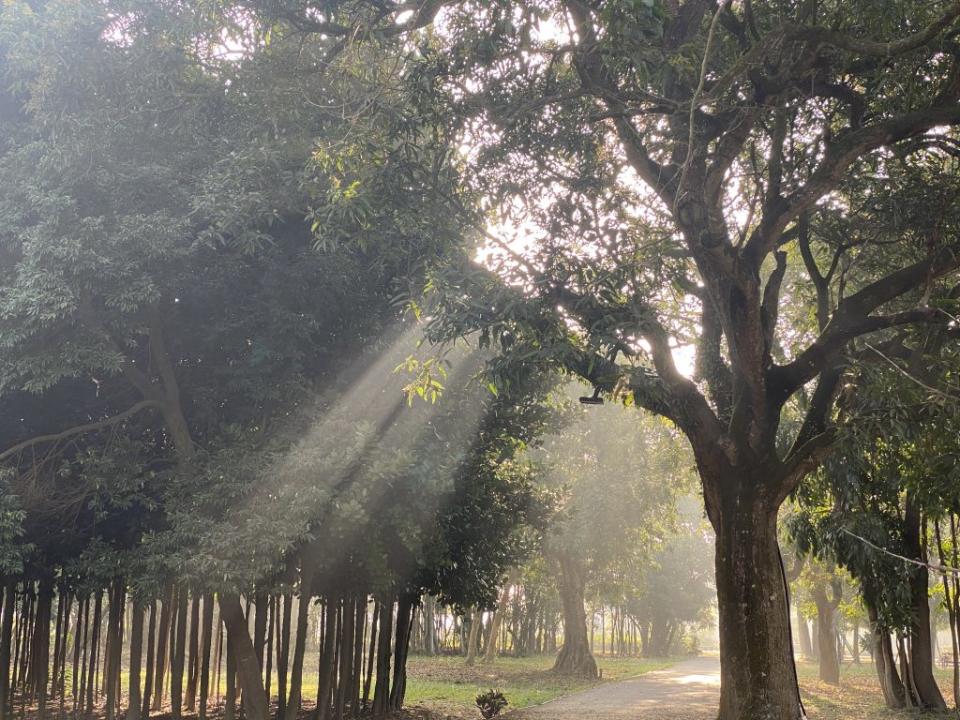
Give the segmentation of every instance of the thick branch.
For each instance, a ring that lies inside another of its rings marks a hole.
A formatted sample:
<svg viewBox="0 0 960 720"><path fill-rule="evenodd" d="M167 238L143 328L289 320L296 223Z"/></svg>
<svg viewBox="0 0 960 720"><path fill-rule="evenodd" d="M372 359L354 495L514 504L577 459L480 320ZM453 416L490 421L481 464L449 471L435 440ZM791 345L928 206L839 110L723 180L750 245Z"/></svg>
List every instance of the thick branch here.
<svg viewBox="0 0 960 720"><path fill-rule="evenodd" d="M874 282L841 302L828 325L817 339L790 363L772 368L771 373L775 381L772 385L784 393L783 400L826 368L840 351L853 339L862 335L893 327L912 323L934 321L941 317L935 308L920 308L883 316L869 316L872 312L891 300L901 296L925 282L942 276L960 267L960 256L957 248L942 248L936 254Z"/></svg>

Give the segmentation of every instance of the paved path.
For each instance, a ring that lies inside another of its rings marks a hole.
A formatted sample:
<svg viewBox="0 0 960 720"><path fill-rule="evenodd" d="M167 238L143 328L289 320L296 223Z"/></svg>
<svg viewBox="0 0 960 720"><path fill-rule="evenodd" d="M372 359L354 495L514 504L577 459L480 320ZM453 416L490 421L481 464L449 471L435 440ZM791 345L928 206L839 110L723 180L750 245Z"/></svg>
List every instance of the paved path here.
<svg viewBox="0 0 960 720"><path fill-rule="evenodd" d="M606 684L512 714L508 717L520 720L693 720L715 718L719 700L719 660L711 658L699 658L679 663L665 670L651 672L629 680Z"/></svg>

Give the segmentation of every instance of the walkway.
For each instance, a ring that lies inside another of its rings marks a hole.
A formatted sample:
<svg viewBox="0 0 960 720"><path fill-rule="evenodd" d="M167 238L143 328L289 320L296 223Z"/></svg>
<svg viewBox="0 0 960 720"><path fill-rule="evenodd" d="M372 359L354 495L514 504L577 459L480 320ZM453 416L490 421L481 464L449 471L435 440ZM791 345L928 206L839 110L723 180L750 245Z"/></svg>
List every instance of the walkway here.
<svg viewBox="0 0 960 720"><path fill-rule="evenodd" d="M508 715L517 720L706 720L716 717L720 685L719 662L716 658L697 658L679 663L665 670L651 672L635 678L615 683L605 684Z"/></svg>

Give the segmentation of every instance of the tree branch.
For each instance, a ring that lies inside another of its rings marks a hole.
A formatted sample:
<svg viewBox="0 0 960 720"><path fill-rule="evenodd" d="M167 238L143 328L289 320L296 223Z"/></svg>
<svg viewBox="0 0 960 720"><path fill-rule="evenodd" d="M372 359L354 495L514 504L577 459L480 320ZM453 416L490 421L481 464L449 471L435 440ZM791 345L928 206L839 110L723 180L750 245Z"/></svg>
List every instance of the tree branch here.
<svg viewBox="0 0 960 720"><path fill-rule="evenodd" d="M96 431L121 423L148 408L160 408L160 403L154 400L143 400L124 411L118 414L102 420L84 424L56 433L38 436L21 442L0 453L0 462L5 460L31 447L41 444L63 440L78 435Z"/></svg>

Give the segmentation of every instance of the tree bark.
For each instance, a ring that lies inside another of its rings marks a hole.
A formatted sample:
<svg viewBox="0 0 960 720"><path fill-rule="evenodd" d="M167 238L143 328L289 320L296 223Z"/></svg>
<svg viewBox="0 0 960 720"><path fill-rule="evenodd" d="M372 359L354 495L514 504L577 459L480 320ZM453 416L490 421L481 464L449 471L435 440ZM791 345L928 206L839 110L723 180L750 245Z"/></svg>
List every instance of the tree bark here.
<svg viewBox="0 0 960 720"><path fill-rule="evenodd" d="M817 641L819 664L819 676L820 680L829 684L838 685L840 681L840 665L837 648L834 616L837 605L837 597L832 601L828 597L826 586L819 586L814 589L812 594L817 608Z"/></svg>
<svg viewBox="0 0 960 720"><path fill-rule="evenodd" d="M140 720L141 714L141 708L140 673L141 669L144 613L143 603L139 599L134 599L133 604L131 628L128 697L127 720Z"/></svg>
<svg viewBox="0 0 960 720"><path fill-rule="evenodd" d="M178 720L182 717L183 699L183 686L185 658L186 630L188 611L188 597L186 588L181 585L177 598L175 625L171 650L171 673L170 690L171 714L172 720Z"/></svg>
<svg viewBox="0 0 960 720"><path fill-rule="evenodd" d="M13 617L16 610L16 587L14 581L8 580L4 586L4 596L2 622L0 626L0 720L9 720L11 703L10 690L11 648L13 631Z"/></svg>
<svg viewBox="0 0 960 720"><path fill-rule="evenodd" d="M393 603L390 599L380 603L379 612L379 627L376 662L376 680L371 714L375 717L381 717L389 711L391 642L393 637Z"/></svg>
<svg viewBox="0 0 960 720"><path fill-rule="evenodd" d="M195 711L199 671L199 632L200 610L200 594L193 593L191 597L190 614L190 629L188 647L188 661L185 705L190 712Z"/></svg>
<svg viewBox="0 0 960 720"><path fill-rule="evenodd" d="M232 649L236 667L236 671L243 694L245 714L248 720L267 720L269 714L267 701L262 683L259 665L240 602L239 595L232 593L221 593L219 599L221 615L227 628L228 650Z"/></svg>
<svg viewBox="0 0 960 720"><path fill-rule="evenodd" d="M158 711L162 708L164 686L164 677L167 658L167 646L173 594L172 588L169 588L162 600L159 623L156 639L156 648L154 668L154 684L151 710Z"/></svg>
<svg viewBox="0 0 960 720"><path fill-rule="evenodd" d="M776 520L779 503L757 497L755 488L763 484L758 477L756 484L726 478L727 484L736 487L743 495L739 498L730 493L710 509L710 516L716 532L716 573L720 634L721 680L720 720L801 720L802 714L791 643L786 586L777 540Z"/></svg>
<svg viewBox="0 0 960 720"><path fill-rule="evenodd" d="M929 599L929 574L925 566L915 566L911 571L909 586L911 595L912 613L910 632L910 663L919 703L923 708L941 711L946 710L946 704L933 674L932 647ZM923 563L928 562L924 539L925 525L921 518L920 509L909 492L906 499L904 515L904 543L907 554Z"/></svg>
<svg viewBox="0 0 960 720"><path fill-rule="evenodd" d="M146 665L143 687L142 710L142 716L148 719L151 706L152 691L154 678L154 674L157 603L155 599L150 602L147 632Z"/></svg>
<svg viewBox="0 0 960 720"><path fill-rule="evenodd" d="M213 595L209 593L203 596L199 666L199 697L198 716L199 720L206 720L209 695L210 667L213 623Z"/></svg>
<svg viewBox="0 0 960 720"><path fill-rule="evenodd" d="M311 605L312 572L305 568L301 574L301 592L297 616L296 635L291 672L289 696L285 711L284 720L295 720L300 709L304 658L310 605Z"/></svg>
<svg viewBox="0 0 960 720"><path fill-rule="evenodd" d="M587 633L585 605L585 570L577 560L566 554L559 554L558 558L560 572L558 580L563 612L564 632L564 642L551 671L562 674L593 679L598 678L598 669L590 648Z"/></svg>
<svg viewBox="0 0 960 720"><path fill-rule="evenodd" d="M513 581L512 574L507 580L501 592L488 633L488 637L482 662L489 664L495 662L497 651L497 640L510 597L510 591Z"/></svg>

